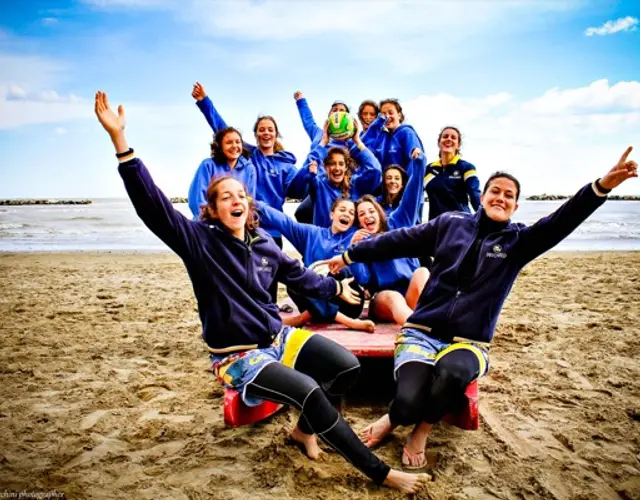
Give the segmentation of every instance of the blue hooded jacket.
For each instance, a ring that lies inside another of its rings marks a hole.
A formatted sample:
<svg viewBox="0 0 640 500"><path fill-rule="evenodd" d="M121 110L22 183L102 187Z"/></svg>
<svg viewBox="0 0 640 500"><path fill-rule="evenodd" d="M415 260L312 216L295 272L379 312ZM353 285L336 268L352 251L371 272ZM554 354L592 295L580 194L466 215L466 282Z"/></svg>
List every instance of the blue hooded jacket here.
<svg viewBox="0 0 640 500"><path fill-rule="evenodd" d="M520 223L505 222L502 230L489 233L479 243L477 261L473 262L474 267L464 280L459 272L462 262L474 246L484 212L481 207L476 214L448 212L422 225L391 231L372 239L363 241L349 249L344 258L348 262L372 262L403 257L435 256L431 274L414 312L405 325L422 330L429 336L450 342L455 336L487 343L492 340L500 312L518 274L527 263L556 245L570 234L605 201L606 197L598 194L593 183L585 186L553 213L530 226Z"/></svg>
<svg viewBox="0 0 640 500"><path fill-rule="evenodd" d="M263 201L277 210L282 211L287 197L291 198L300 199L305 196L304 187L301 192L295 188L302 184L294 182L300 171L296 167L296 158L292 153L282 150L276 152L272 155L265 155L254 145L245 142L244 147L251 152L251 159L256 169L256 185L255 196L257 200ZM196 103L215 134L219 130L228 127L208 96ZM273 237L279 237L280 233L272 228L269 232Z"/></svg>
<svg viewBox="0 0 640 500"><path fill-rule="evenodd" d="M277 305L271 302L269 288L274 279L281 282L302 294L327 300L335 296L340 287L332 277L324 278L302 267L298 260L289 257L280 250L267 233L259 229L248 231L244 242L236 238L219 222L212 220L192 221L178 212L154 182L141 160L135 158L119 165L119 171L136 212L146 226L182 259L192 283L203 328L203 337L208 346L220 353L245 350L269 345L282 328L282 322Z"/></svg>
<svg viewBox="0 0 640 500"><path fill-rule="evenodd" d="M256 192L256 172L253 163L248 159L241 155L234 168L230 168L227 162L221 164L216 162L213 158L207 158L201 162L195 174L190 186L188 194L188 205L195 219L198 219L200 215L200 207L207 203L206 195L208 187L212 177L216 176L229 175L235 178L244 184L250 196L255 196Z"/></svg>
<svg viewBox="0 0 640 500"><path fill-rule="evenodd" d="M314 149L318 146L322 139L323 133L323 129L317 125L307 101L306 98L300 98L296 103L304 129L311 141L310 151ZM353 140L349 139L345 141L330 139L328 147L339 146L349 149L354 146Z"/></svg>
<svg viewBox="0 0 640 500"><path fill-rule="evenodd" d="M333 234L330 228L324 228L309 224L298 223L283 213L275 210L258 201L261 225L266 229L275 228L289 241L303 257L304 266L309 266L318 261L332 258L345 252L348 247L356 229L352 226L349 230L342 233ZM333 321L339 309L337 304L317 299L312 299L315 311L314 320L319 321L324 320ZM348 270L339 274L338 278L343 279L351 275Z"/></svg>
<svg viewBox="0 0 640 500"><path fill-rule="evenodd" d="M331 183L325 170L323 164L326 158L329 146L325 147L318 145L309 155L300 171L305 173L295 180L306 186L313 202L313 224L322 227L327 227L331 225L330 213L333 202L338 198L343 197L342 189ZM350 152L351 157L359 166L352 174L349 193L349 199L356 200L362 196L373 192L381 183L381 171L380 164L374 155L366 148L361 151L355 145ZM309 171L309 164L315 160L318 164L318 171L315 175Z"/></svg>
<svg viewBox="0 0 640 500"><path fill-rule="evenodd" d="M405 295L414 271L420 267L419 259L404 257L390 260L371 262L367 264L353 262L350 266L357 283L368 290L372 294L382 290L395 290ZM416 214L422 195L422 184L421 180L424 176L426 165L425 159L422 155L416 159L412 159L409 168L409 180L405 188L403 196L398 206L390 212L387 221L390 230L413 226ZM378 235L373 235L367 239L375 240Z"/></svg>

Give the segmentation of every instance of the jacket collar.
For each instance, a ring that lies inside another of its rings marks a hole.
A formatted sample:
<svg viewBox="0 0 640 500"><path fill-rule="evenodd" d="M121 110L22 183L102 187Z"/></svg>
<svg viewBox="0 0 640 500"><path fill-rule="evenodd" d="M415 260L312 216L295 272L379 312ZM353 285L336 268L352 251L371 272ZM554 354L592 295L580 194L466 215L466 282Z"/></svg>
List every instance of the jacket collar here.
<svg viewBox="0 0 640 500"><path fill-rule="evenodd" d="M445 167L449 165L456 165L459 161L461 159L460 154L456 154L453 158L451 162L449 164L445 165ZM441 167L442 165L440 157L439 159L432 163L431 166L436 167Z"/></svg>

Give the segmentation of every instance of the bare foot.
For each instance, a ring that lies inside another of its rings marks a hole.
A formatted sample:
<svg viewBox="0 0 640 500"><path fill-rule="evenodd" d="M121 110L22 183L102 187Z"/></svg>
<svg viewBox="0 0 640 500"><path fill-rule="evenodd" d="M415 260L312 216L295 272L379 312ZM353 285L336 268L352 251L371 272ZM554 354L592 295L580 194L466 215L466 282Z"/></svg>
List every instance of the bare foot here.
<svg viewBox="0 0 640 500"><path fill-rule="evenodd" d="M290 436L293 440L300 444L304 449L306 454L310 459L315 460L319 458L322 452L317 442L317 438L315 434L306 434L301 431L297 425L292 432Z"/></svg>
<svg viewBox="0 0 640 500"><path fill-rule="evenodd" d="M289 315L282 317L283 323L285 325L295 327L300 327L308 323L311 319L311 315L307 310L297 315L291 316Z"/></svg>
<svg viewBox="0 0 640 500"><path fill-rule="evenodd" d="M407 494L417 493L426 489L428 484L433 479L428 473L413 474L391 469L383 484Z"/></svg>
<svg viewBox="0 0 640 500"><path fill-rule="evenodd" d="M402 463L407 469L422 469L426 464L425 450L428 438L433 425L425 422L421 422L415 426L403 450Z"/></svg>
<svg viewBox="0 0 640 500"><path fill-rule="evenodd" d="M394 427L390 421L388 413L383 416L360 431L359 436L361 440L368 448L372 448L378 444L388 435L393 431Z"/></svg>

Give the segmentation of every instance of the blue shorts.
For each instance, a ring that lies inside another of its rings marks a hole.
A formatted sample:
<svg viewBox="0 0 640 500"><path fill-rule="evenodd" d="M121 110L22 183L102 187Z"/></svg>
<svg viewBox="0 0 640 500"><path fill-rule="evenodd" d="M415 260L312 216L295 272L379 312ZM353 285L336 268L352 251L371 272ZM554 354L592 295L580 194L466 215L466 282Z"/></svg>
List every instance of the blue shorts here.
<svg viewBox="0 0 640 500"><path fill-rule="evenodd" d="M394 377L399 367L408 362L419 362L434 365L446 354L455 350L462 349L466 349L474 353L478 358L480 368L478 378L485 375L488 371L489 367L489 361L487 349L479 343L475 343L470 340L449 343L429 337L427 333L414 328L407 327L402 329L396 339L394 355Z"/></svg>
<svg viewBox="0 0 640 500"><path fill-rule="evenodd" d="M213 364L212 369L219 382L226 388L233 389L241 394L243 402L248 406L256 406L262 403L262 399L249 396L245 392L247 385L253 381L264 367L273 362L279 362L290 368L294 368L298 354L306 342L314 333L303 329L288 327L284 327L280 333L276 336L271 346L264 348L257 348L225 356L210 355Z"/></svg>

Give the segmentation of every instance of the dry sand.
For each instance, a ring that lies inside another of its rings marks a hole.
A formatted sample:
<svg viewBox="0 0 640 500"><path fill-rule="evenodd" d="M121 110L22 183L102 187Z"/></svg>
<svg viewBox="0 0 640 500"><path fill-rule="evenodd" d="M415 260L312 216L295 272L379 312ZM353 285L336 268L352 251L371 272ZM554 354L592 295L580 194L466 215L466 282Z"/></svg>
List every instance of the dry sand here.
<svg viewBox="0 0 640 500"><path fill-rule="evenodd" d="M311 462L287 441L287 430L296 420L291 409L265 423L237 429L223 427L221 390L211 375L188 278L177 258L167 254L0 254L1 314L0 383L0 492L38 492L71 499L300 499L403 498L402 494L374 486L335 453L326 453L320 462ZM553 254L534 263L520 276L501 316L492 353L492 371L481 382L481 429L466 432L441 424L434 429L428 454L435 480L421 498L444 499L612 498L640 499L640 254L636 253ZM350 399L343 410L356 429L384 412L384 401L369 402ZM376 451L391 465L400 466L400 449L409 429L401 429Z"/></svg>

